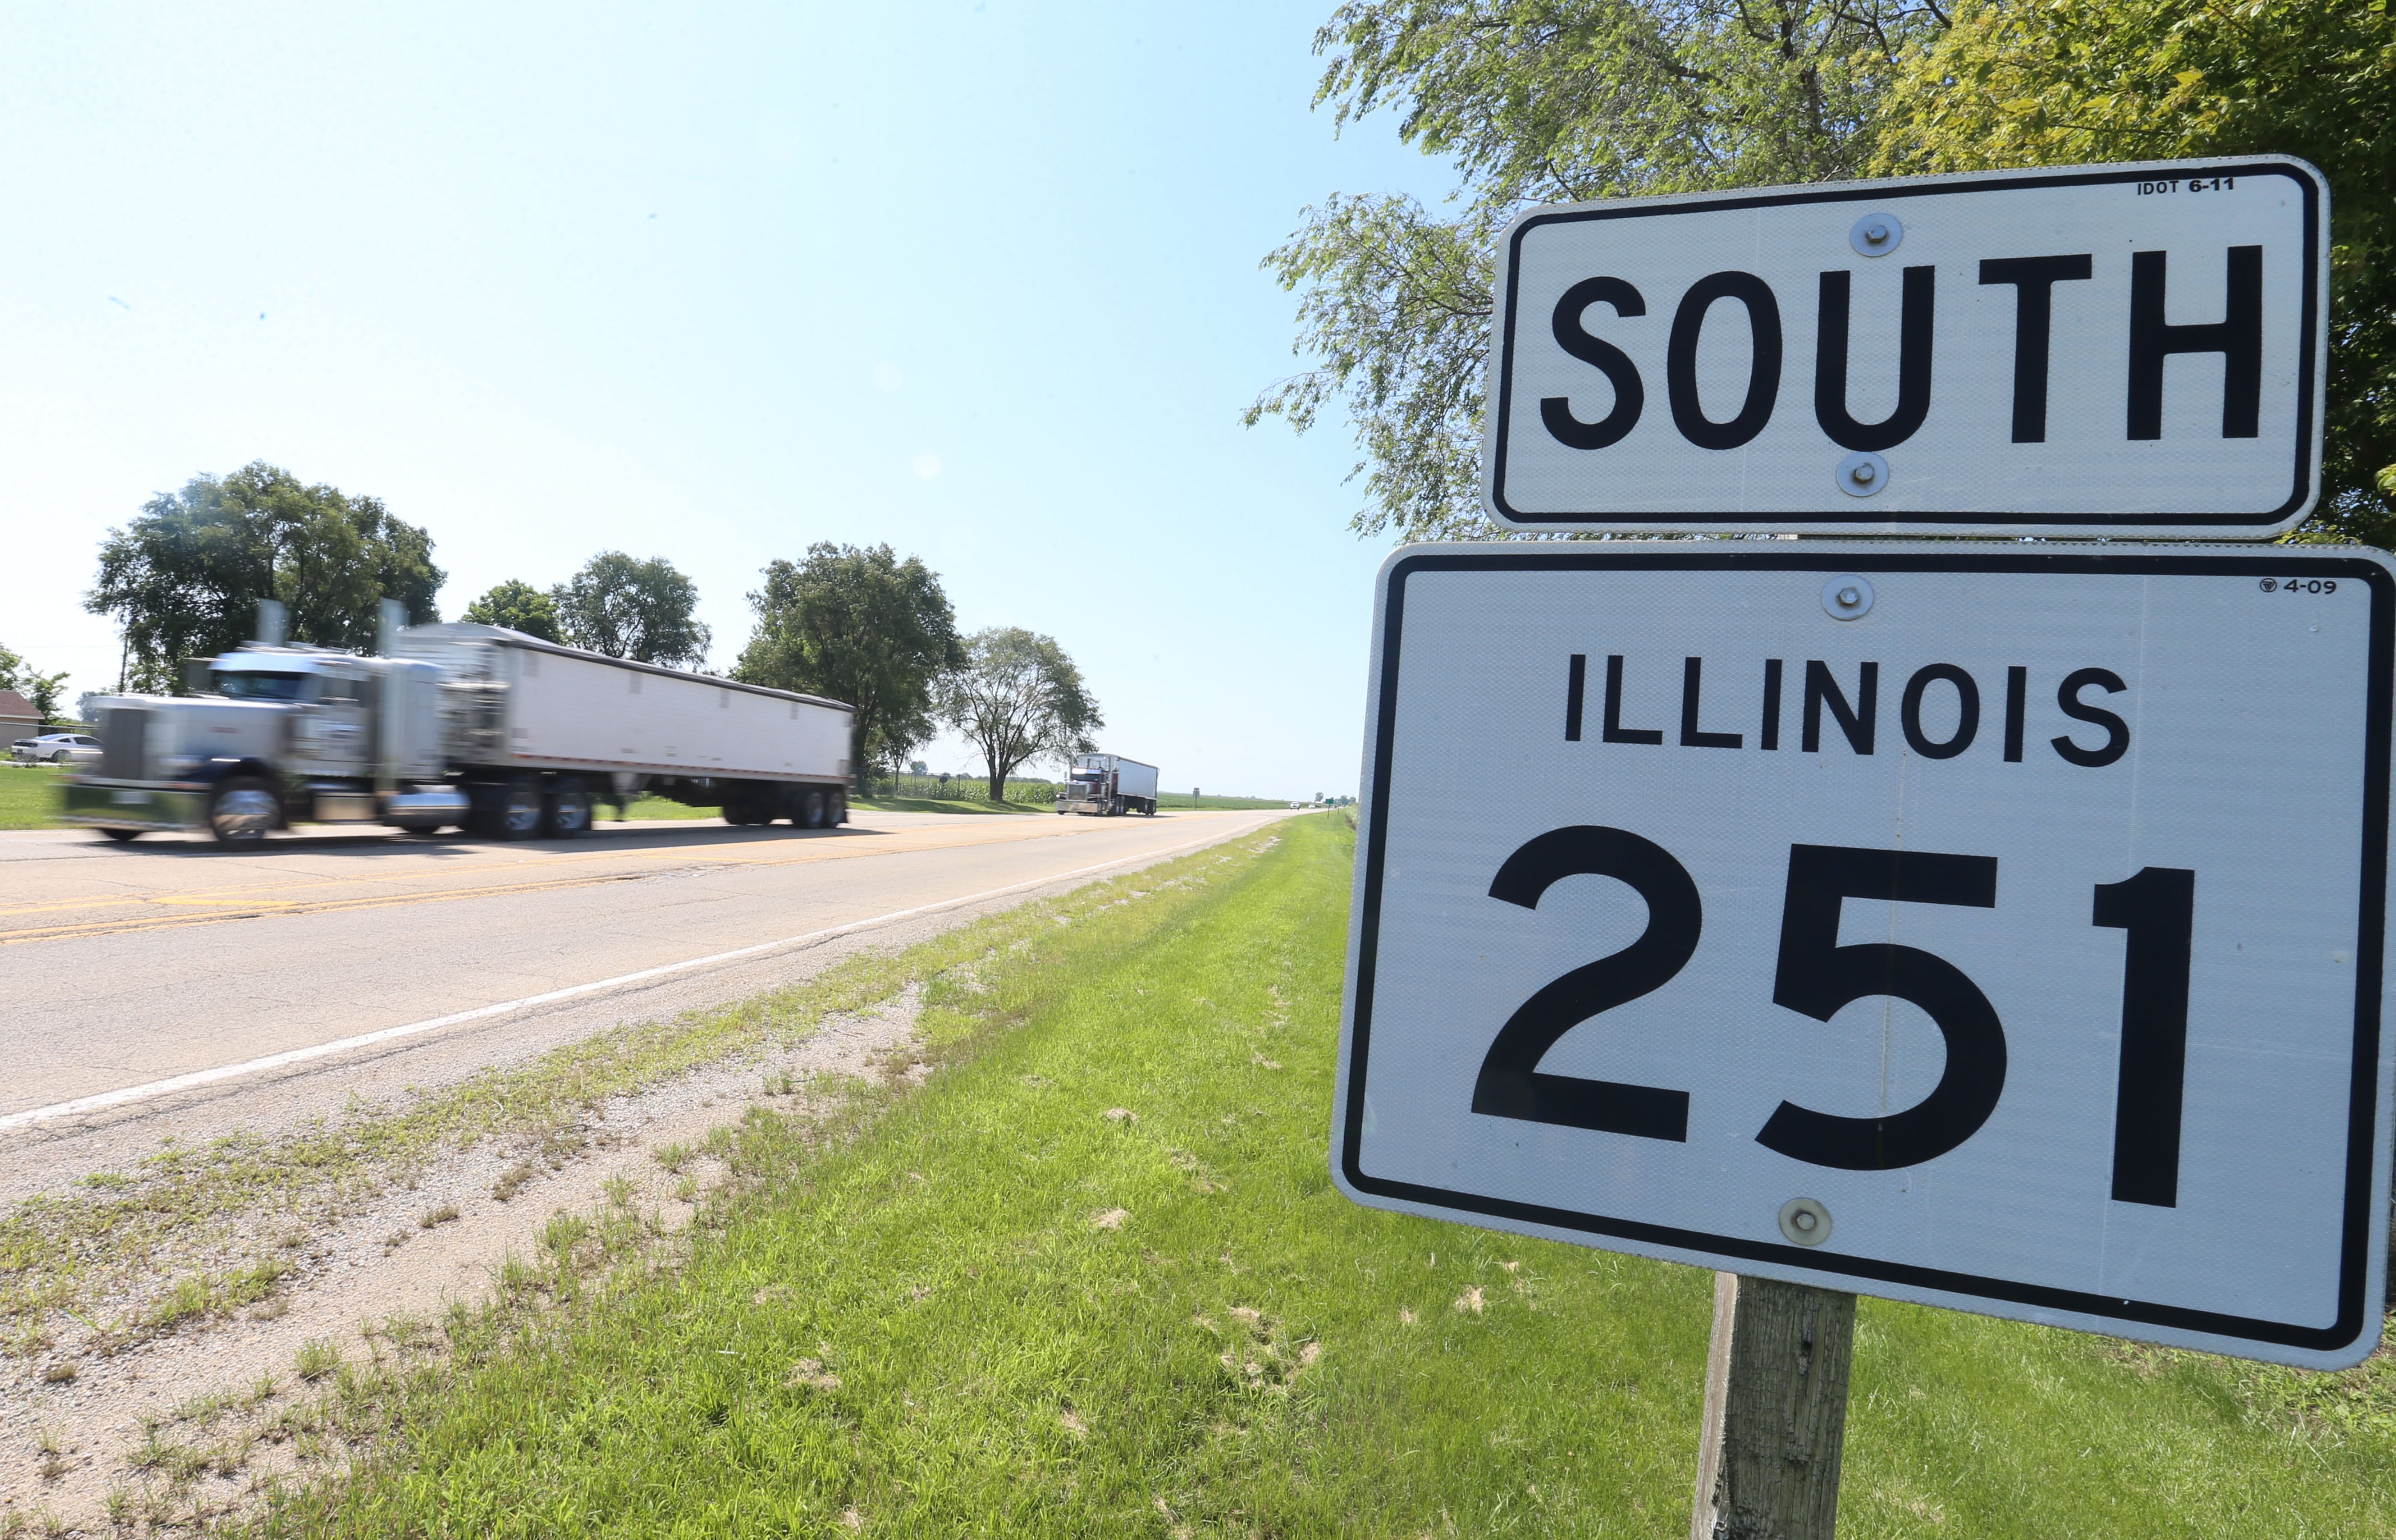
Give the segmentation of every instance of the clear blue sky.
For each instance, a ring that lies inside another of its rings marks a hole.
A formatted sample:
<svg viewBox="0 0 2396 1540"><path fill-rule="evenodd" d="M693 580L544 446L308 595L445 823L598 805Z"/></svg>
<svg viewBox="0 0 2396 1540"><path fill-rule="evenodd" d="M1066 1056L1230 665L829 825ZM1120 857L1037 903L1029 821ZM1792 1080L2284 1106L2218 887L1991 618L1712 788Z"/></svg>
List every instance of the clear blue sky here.
<svg viewBox="0 0 2396 1540"><path fill-rule="evenodd" d="M1012 623L1056 635L1085 667L1109 719L1105 746L1161 764L1167 786L1290 795L1355 790L1372 573L1384 551L1345 528L1357 499L1344 425L1303 438L1236 419L1258 389L1291 370L1292 301L1256 264L1329 192L1445 192L1447 177L1375 120L1338 139L1312 100L1311 33L1330 4L1184 8L968 0L898 7L11 7L0 16L0 436L7 458L0 642L88 689L114 683L115 631L79 608L102 536L153 493L259 458L386 502L434 536L447 616L502 578L553 583L603 548L667 557L697 579L721 668L746 638L756 569L819 539L889 543L938 570L965 628ZM952 742L930 752L938 769L967 763Z"/></svg>

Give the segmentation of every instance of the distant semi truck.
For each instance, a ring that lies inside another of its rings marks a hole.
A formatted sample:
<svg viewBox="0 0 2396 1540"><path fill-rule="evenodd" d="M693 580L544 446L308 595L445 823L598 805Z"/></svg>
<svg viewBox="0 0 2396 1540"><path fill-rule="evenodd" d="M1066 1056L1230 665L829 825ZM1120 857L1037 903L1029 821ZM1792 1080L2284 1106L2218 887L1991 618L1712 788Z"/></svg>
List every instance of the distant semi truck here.
<svg viewBox="0 0 2396 1540"><path fill-rule="evenodd" d="M821 828L845 822L851 708L843 703L586 652L493 626L456 623L387 629L382 657L260 641L207 661L193 697L96 696L99 757L65 780L63 818L126 841L150 830L207 829L223 843L249 844L293 822L378 824L425 834L454 825L497 840L576 836L591 828L593 804L650 790L693 805L720 807L727 823Z"/></svg>
<svg viewBox="0 0 2396 1540"><path fill-rule="evenodd" d="M1134 812L1154 816L1160 775L1156 767L1113 754L1091 753L1077 756L1072 762L1069 780L1057 800L1057 812L1120 816Z"/></svg>

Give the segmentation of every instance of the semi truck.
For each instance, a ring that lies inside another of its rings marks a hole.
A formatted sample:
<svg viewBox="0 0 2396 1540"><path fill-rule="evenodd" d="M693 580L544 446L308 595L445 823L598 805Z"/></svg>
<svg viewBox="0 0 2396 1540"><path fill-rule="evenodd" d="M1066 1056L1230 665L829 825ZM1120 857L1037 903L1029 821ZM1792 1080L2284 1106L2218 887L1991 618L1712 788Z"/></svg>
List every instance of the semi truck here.
<svg viewBox="0 0 2396 1540"><path fill-rule="evenodd" d="M1057 812L1118 816L1134 812L1155 816L1159 779L1157 767L1112 754L1088 753L1076 756L1070 766L1069 779L1058 797Z"/></svg>
<svg viewBox="0 0 2396 1540"><path fill-rule="evenodd" d="M148 831L206 829L226 845L253 844L294 822L378 825L427 835L451 826L498 840L576 837L591 829L593 804L650 790L693 805L720 807L727 823L824 828L845 822L851 707L840 702L589 652L493 626L467 622L385 628L380 657L282 643L263 620L260 639L194 666L193 696L96 696L99 758L64 780L62 818L125 842Z"/></svg>

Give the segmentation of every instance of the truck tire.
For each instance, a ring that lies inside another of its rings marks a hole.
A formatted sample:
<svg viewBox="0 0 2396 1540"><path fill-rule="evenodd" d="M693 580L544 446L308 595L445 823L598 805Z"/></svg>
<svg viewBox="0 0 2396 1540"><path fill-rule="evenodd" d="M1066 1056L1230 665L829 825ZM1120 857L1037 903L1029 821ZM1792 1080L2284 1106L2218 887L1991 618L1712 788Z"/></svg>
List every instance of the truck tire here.
<svg viewBox="0 0 2396 1540"><path fill-rule="evenodd" d="M120 843L129 843L139 837L142 830L131 829L105 828L100 830L111 841Z"/></svg>
<svg viewBox="0 0 2396 1540"><path fill-rule="evenodd" d="M209 829L219 843L230 847L253 848L262 843L269 832L281 821L281 806L273 785L257 777L230 777L219 784L208 806Z"/></svg>
<svg viewBox="0 0 2396 1540"><path fill-rule="evenodd" d="M576 838L587 833L592 826L592 799L584 784L578 778L565 777L554 782L544 798L540 832L544 838Z"/></svg>
<svg viewBox="0 0 2396 1540"><path fill-rule="evenodd" d="M479 789L473 816L476 832L499 841L517 841L530 838L540 832L545 816L544 800L537 777L522 776Z"/></svg>
<svg viewBox="0 0 2396 1540"><path fill-rule="evenodd" d="M826 827L829 821L830 799L821 789L810 789L802 795L800 815L792 820L799 827L809 830L819 830Z"/></svg>
<svg viewBox="0 0 2396 1540"><path fill-rule="evenodd" d="M1124 816L1125 812L1125 803L1124 798L1117 796L1111 802L1108 816Z"/></svg>

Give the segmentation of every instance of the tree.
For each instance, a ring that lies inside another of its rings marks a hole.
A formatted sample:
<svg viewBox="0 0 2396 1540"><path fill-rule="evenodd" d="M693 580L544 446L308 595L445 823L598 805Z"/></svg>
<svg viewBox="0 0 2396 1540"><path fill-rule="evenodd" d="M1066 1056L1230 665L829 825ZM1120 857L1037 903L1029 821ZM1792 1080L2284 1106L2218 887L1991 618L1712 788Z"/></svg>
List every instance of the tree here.
<svg viewBox="0 0 2396 1540"><path fill-rule="evenodd" d="M70 674L65 671L46 674L27 669L13 687L19 689L45 721L56 720L60 714L60 707Z"/></svg>
<svg viewBox="0 0 2396 1540"><path fill-rule="evenodd" d="M943 680L939 693L939 714L982 751L987 769L988 801L1004 802L1005 779L1020 765L1042 757L1065 758L1095 749L1089 734L1105 724L1075 665L1053 638L1017 628L991 628L966 640L965 667Z"/></svg>
<svg viewBox="0 0 2396 1540"><path fill-rule="evenodd" d="M1496 241L1513 216L1535 204L1855 177L1873 159L1878 109L1897 69L1945 24L1937 0L1350 0L1315 35L1315 52L1329 55L1315 102L1336 101L1337 126L1385 108L1400 111L1400 136L1428 153L1451 158L1459 175L1450 214L1434 214L1409 197L1336 196L1305 212L1305 225L1263 263L1300 297L1296 352L1314 365L1266 391L1244 414L1248 425L1275 415L1305 432L1328 405L1352 418L1366 500L1351 523L1360 533L1438 539L1492 532L1479 505L1479 441Z"/></svg>
<svg viewBox="0 0 2396 1540"><path fill-rule="evenodd" d="M887 544L864 549L819 541L797 564L779 558L763 569L765 586L748 596L758 622L734 670L734 677L749 683L831 697L854 707L850 763L861 788L868 765L896 763L935 733L932 710L936 682L966 660L939 578L914 556L900 562Z"/></svg>
<svg viewBox="0 0 2396 1540"><path fill-rule="evenodd" d="M1885 171L1924 171L2270 153L2301 156L2324 171L2332 187L2332 306L2322 510L2303 534L2317 538L2348 536L2385 547L2396 539L2396 10L2380 0L2017 0L2003 6L1981 0L1958 11L1952 30L1909 53L1886 104L1878 164Z"/></svg>
<svg viewBox="0 0 2396 1540"><path fill-rule="evenodd" d="M0 689L15 690L21 694L45 721L55 720L69 673L63 671L45 675L26 664L23 658L5 646L0 646Z"/></svg>
<svg viewBox="0 0 2396 1540"><path fill-rule="evenodd" d="M576 647L637 661L694 668L703 662L712 636L709 628L696 619L696 585L660 556L642 563L616 551L595 555L569 582L556 586L550 594L564 638Z"/></svg>
<svg viewBox="0 0 2396 1540"><path fill-rule="evenodd" d="M347 496L329 485L305 485L288 471L259 460L225 477L196 476L179 493L154 496L125 528L111 530L102 547L98 579L84 600L87 610L113 617L123 628L131 680L137 688L170 688L186 658L225 652L252 635L259 601L275 598L286 607L286 637L295 642L366 651L376 644L382 598L399 600L413 624L438 618L434 599L446 575L431 563L432 541L426 530L396 519L377 498Z"/></svg>
<svg viewBox="0 0 2396 1540"><path fill-rule="evenodd" d="M514 578L500 582L468 606L462 617L468 621L506 628L554 643L562 641L560 622L555 602L551 594Z"/></svg>

